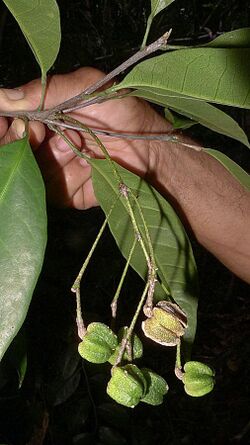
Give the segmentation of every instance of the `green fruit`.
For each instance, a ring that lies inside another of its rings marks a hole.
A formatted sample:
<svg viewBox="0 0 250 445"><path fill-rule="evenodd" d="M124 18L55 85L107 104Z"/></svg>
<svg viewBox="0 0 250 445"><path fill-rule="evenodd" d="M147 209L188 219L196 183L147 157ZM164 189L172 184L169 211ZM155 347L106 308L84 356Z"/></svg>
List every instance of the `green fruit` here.
<svg viewBox="0 0 250 445"><path fill-rule="evenodd" d="M127 407L133 408L139 403L141 399L144 395L146 387L146 382L145 378L143 374L137 366L130 364L122 367L115 367L112 372L112 375L107 387L107 394L112 398L118 403Z"/></svg>
<svg viewBox="0 0 250 445"><path fill-rule="evenodd" d="M186 393L191 396L196 397L200 397L207 394L213 390L215 382L214 379L214 374L213 370L206 365L200 362L194 361L189 361L184 366L184 370L185 372L183 378L184 388Z"/></svg>
<svg viewBox="0 0 250 445"><path fill-rule="evenodd" d="M82 341L78 347L79 354L85 359L90 362L95 363L104 363L109 360L110 356L112 355L118 344L117 337L112 331L109 327L102 323L97 322L93 322L88 326L87 331Z"/></svg>
<svg viewBox="0 0 250 445"><path fill-rule="evenodd" d="M142 371L147 383L147 388L146 392L144 396L141 400L143 402L154 406L159 405L163 402L163 398L167 393L169 388L167 382L160 376L154 372L146 368L142 368Z"/></svg>
<svg viewBox="0 0 250 445"><path fill-rule="evenodd" d="M139 358L142 357L143 352L143 348L142 343L138 336L136 334L132 334L132 337L130 341L132 354L132 359L134 360ZM115 351L112 355L108 360L110 364L114 365L118 356L120 349L122 340L126 334L128 329L127 327L124 327L119 330L118 335L118 341L119 343ZM129 361L129 359L127 351L125 351L123 355L123 360L125 361Z"/></svg>

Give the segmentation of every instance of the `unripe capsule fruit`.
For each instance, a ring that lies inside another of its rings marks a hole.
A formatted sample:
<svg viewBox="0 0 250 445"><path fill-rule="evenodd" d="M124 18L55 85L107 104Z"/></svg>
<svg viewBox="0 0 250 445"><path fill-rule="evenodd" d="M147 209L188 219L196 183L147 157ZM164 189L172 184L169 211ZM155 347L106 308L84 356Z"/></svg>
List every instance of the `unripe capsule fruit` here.
<svg viewBox="0 0 250 445"><path fill-rule="evenodd" d="M82 342L79 344L78 349L80 355L85 359L90 362L95 363L104 363L109 360L110 356L112 355L118 344L117 336L115 335L109 327L102 323L94 322L88 325L87 330Z"/></svg>
<svg viewBox="0 0 250 445"><path fill-rule="evenodd" d="M111 378L107 386L107 391L108 395L112 398L118 403L127 407L133 408L139 403L145 392L146 386L146 382L145 378L143 374L137 366L130 364L120 367L116 367L113 369Z"/></svg>
<svg viewBox="0 0 250 445"><path fill-rule="evenodd" d="M138 358L142 357L143 351L143 347L141 342L139 338L136 334L133 333L130 342L132 360L138 359ZM110 364L114 365L118 356L120 349L122 340L125 336L127 332L128 328L124 327L119 330L118 335L118 345L116 349L109 359L110 360L108 360ZM123 360L128 361L129 361L129 357L127 352L126 349L123 355Z"/></svg>
<svg viewBox="0 0 250 445"><path fill-rule="evenodd" d="M163 402L163 397L167 394L168 390L168 385L166 381L160 376L154 372L149 369L145 368L142 368L141 372L142 371L147 383L147 387L146 392L144 396L141 400L143 402L154 406L159 405Z"/></svg>
<svg viewBox="0 0 250 445"><path fill-rule="evenodd" d="M156 342L162 345L169 346L174 346L180 343L180 338L184 333L187 326L187 321L185 313L179 308L179 306L173 303L165 301L160 301L153 309L153 313L151 317L145 320L142 324L142 328L145 335Z"/></svg>
<svg viewBox="0 0 250 445"><path fill-rule="evenodd" d="M184 370L185 372L183 378L184 388L186 393L191 396L196 397L200 397L207 394L212 391L215 383L214 380L214 373L212 369L206 365L200 362L194 361L189 361L184 366Z"/></svg>

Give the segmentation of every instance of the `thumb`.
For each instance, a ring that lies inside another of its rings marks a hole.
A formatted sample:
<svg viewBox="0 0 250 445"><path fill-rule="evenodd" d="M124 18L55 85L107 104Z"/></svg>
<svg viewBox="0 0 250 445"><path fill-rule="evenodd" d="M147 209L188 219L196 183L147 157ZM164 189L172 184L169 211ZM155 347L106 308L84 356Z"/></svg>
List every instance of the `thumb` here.
<svg viewBox="0 0 250 445"><path fill-rule="evenodd" d="M24 103L23 98L24 100L24 91L21 89L0 89L0 98L1 110L4 111L17 111L25 109L25 105L26 105L26 109L28 105Z"/></svg>
<svg viewBox="0 0 250 445"><path fill-rule="evenodd" d="M23 138L25 130L25 125L23 119L15 119L10 126L8 130L0 141L0 144L3 145L10 143L18 139ZM44 125L38 122L32 122L29 126L29 139L33 150L37 149L45 138L45 129Z"/></svg>

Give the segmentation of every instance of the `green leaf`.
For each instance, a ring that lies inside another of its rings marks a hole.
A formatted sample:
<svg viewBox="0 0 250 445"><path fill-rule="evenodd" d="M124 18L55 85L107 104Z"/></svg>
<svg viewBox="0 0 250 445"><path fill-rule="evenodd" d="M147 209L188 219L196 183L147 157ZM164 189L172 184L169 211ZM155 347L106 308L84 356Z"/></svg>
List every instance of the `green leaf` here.
<svg viewBox="0 0 250 445"><path fill-rule="evenodd" d="M160 105L167 106L173 110L195 121L193 123L198 123L216 132L220 133L237 140L244 144L250 149L250 146L246 134L236 121L227 114L214 106L203 101L194 99L187 97L168 91L157 89L143 88L133 91L131 95L143 98L149 101Z"/></svg>
<svg viewBox="0 0 250 445"><path fill-rule="evenodd" d="M226 48L250 48L250 28L240 28L242 29L237 29L233 31L228 32L221 35L216 38L211 42L207 43L205 46L209 47Z"/></svg>
<svg viewBox="0 0 250 445"><path fill-rule="evenodd" d="M125 184L133 190L141 207L149 230L158 269L157 272L165 288L169 288L174 299L187 314L188 326L185 336L186 342L193 343L196 329L196 319L198 288L197 281L197 272L190 243L181 222L168 202L155 190L140 178L119 166L117 166ZM119 192L117 182L108 162L103 160L92 160L91 164L93 168L93 183L96 196L103 210L107 215ZM109 225L112 233L123 255L127 258L134 239L134 232L123 199L119 199L109 219ZM131 265L143 279L147 280L147 265L139 245L137 245L131 261ZM134 206L134 213L142 234L145 232L136 206ZM156 290L157 299L167 299L159 284Z"/></svg>
<svg viewBox="0 0 250 445"><path fill-rule="evenodd" d="M0 232L0 304L1 308L0 315L0 360L22 325L27 313L34 289L42 267L47 235L47 224L44 186L40 171L33 156L27 137L0 148L0 166L1 170L0 185L0 213L1 217Z"/></svg>
<svg viewBox="0 0 250 445"><path fill-rule="evenodd" d="M21 329L16 336L10 346L5 356L7 360L16 371L18 375L19 389L21 388L27 369L27 345L25 333L23 329Z"/></svg>
<svg viewBox="0 0 250 445"><path fill-rule="evenodd" d="M117 91L122 88L141 88L146 89L150 88L151 92L154 93L154 89L166 90L210 102L245 108L250 108L250 86L249 82L250 62L250 48L235 48L231 49L223 48L205 48L199 48L185 49L176 51L168 52L164 54L144 61L137 65L124 79L121 83L112 87L110 91Z"/></svg>
<svg viewBox="0 0 250 445"><path fill-rule="evenodd" d="M154 17L160 12L167 7L176 0L151 0L151 12L152 18Z"/></svg>
<svg viewBox="0 0 250 445"><path fill-rule="evenodd" d="M45 84L46 80L46 74L53 64L57 56L60 46L61 33L60 26L60 18L59 9L56 0L3 0L6 5L18 23L41 69L42 75L42 83Z"/></svg>
<svg viewBox="0 0 250 445"><path fill-rule="evenodd" d="M239 165L229 158L224 154L216 150L212 149L205 149L204 151L211 156L217 159L234 177L248 190L250 190L250 175L239 166Z"/></svg>
<svg viewBox="0 0 250 445"><path fill-rule="evenodd" d="M189 128L198 123L199 122L194 121L191 119L180 116L180 114L172 111L169 110L171 109L165 108L164 113L165 111L165 117L172 125L174 129L176 129L180 130L180 129L184 130Z"/></svg>
<svg viewBox="0 0 250 445"><path fill-rule="evenodd" d="M152 23L153 20L156 15L176 0L151 0L151 12L148 18L147 23L146 29L142 44L141 49L145 48L147 40Z"/></svg>

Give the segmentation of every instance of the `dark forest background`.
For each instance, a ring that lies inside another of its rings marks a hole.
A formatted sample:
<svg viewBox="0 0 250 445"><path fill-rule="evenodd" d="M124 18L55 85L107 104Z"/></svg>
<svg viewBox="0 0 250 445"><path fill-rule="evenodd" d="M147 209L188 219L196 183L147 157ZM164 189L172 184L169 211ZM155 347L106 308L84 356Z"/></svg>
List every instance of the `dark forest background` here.
<svg viewBox="0 0 250 445"><path fill-rule="evenodd" d="M152 445L206 445L249 444L250 437L249 404L250 400L249 381L249 326L250 312L249 287L230 272L192 239L200 277L200 299L197 335L193 350L193 358L209 364L216 370L216 386L212 393L200 399L193 399L184 394L181 383L174 378L171 367L174 362L173 352L146 342L142 365L151 367L168 380L171 389L161 407L140 406L133 410L119 406L106 396L105 385L110 375L106 365L97 366L81 361L77 352L77 338L75 330L75 305L70 288L79 268L93 241L103 219L102 211L97 208L86 211L48 209L49 225L49 239L44 266L24 327L28 351L28 369L22 386L19 390L17 372L6 357L0 368L0 443L11 445ZM150 6L150 0L58 0L61 11L63 39L59 56L51 73L68 72L81 66L90 65L108 71L127 58L138 49L141 43ZM195 44L208 41L223 32L250 25L250 2L246 0L178 0L155 19L149 39L153 40L172 26L172 43ZM98 247L83 284L84 306L89 320L110 321L109 305L125 262L107 230ZM40 75L39 70L25 41L14 20L0 1L0 85L6 87L17 86ZM249 156L246 148L233 141L195 126L194 135L206 144L223 151L246 168ZM142 284L132 269L126 281L119 317L120 325L131 314ZM250 119L249 113L237 109L229 111L249 133Z"/></svg>

